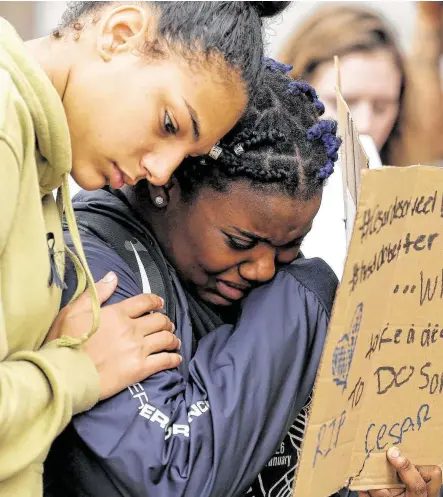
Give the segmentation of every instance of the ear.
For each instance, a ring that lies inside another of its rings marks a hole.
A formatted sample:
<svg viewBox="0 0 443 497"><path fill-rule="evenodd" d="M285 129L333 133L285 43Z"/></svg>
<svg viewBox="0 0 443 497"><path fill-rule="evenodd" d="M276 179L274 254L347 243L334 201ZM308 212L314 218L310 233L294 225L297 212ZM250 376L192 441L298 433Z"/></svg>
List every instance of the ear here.
<svg viewBox="0 0 443 497"><path fill-rule="evenodd" d="M122 5L105 11L98 28L97 43L97 49L101 58L106 62L111 60L114 55L119 53L130 52L145 41L148 30L153 28L151 25L154 21L153 17L149 15L145 8L134 5Z"/></svg>

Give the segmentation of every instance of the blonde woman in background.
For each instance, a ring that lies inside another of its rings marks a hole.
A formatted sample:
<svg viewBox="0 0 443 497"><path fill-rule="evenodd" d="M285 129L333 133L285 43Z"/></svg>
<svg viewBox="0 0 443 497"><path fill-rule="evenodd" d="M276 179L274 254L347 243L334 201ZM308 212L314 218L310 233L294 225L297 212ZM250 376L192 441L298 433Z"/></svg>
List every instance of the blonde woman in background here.
<svg viewBox="0 0 443 497"><path fill-rule="evenodd" d="M388 165L405 166L416 163L431 163L443 157L440 141L442 113L439 66L441 39L440 29L442 8L440 2L418 2L416 31L411 52L407 59L403 56L395 36L387 22L371 9L361 5L338 4L321 7L298 28L285 44L279 56L280 61L293 65L292 76L305 79L316 88L326 107L326 116L335 118L335 74L333 62L334 55L340 56L342 90L360 134L366 134L372 137L381 157L382 163Z"/></svg>

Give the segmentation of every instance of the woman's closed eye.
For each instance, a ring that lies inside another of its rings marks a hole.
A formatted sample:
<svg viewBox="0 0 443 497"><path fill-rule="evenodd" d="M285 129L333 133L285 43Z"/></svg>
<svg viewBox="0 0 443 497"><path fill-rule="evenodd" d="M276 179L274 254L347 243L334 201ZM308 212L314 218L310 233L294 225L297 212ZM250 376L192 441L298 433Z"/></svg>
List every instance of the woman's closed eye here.
<svg viewBox="0 0 443 497"><path fill-rule="evenodd" d="M249 250L255 247L257 243L257 241L243 238L226 234L228 245L232 248L236 250Z"/></svg>
<svg viewBox="0 0 443 497"><path fill-rule="evenodd" d="M165 111L164 117L164 121L163 125L164 129L167 133L171 135L175 135L177 134L179 130L177 126L174 123L168 111Z"/></svg>

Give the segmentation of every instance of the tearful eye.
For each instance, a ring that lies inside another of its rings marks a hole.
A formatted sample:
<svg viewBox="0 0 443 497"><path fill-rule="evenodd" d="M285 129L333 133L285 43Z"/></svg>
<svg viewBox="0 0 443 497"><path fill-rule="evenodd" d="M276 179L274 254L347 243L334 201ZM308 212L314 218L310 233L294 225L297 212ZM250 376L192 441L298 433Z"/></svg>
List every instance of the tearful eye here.
<svg viewBox="0 0 443 497"><path fill-rule="evenodd" d="M176 135L178 131L177 127L173 123L169 114L166 110L165 112L164 121L164 128L166 132L167 133L171 135Z"/></svg>
<svg viewBox="0 0 443 497"><path fill-rule="evenodd" d="M257 242L253 240L249 240L243 239L238 237L228 236L228 242L231 247L236 250L249 250L256 246Z"/></svg>

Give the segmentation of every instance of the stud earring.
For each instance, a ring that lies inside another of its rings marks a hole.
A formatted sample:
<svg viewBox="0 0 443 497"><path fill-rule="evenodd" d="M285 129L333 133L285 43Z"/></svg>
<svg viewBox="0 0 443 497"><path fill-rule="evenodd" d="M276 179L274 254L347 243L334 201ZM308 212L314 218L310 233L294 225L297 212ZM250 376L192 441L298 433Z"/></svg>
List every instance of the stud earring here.
<svg viewBox="0 0 443 497"><path fill-rule="evenodd" d="M157 206L162 206L164 202L164 198L161 196L159 195L155 197L154 201Z"/></svg>

